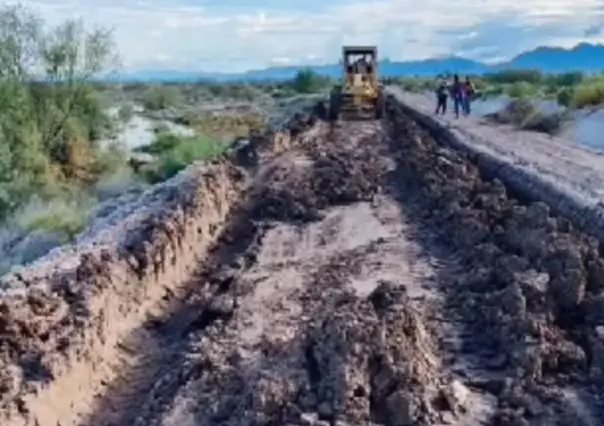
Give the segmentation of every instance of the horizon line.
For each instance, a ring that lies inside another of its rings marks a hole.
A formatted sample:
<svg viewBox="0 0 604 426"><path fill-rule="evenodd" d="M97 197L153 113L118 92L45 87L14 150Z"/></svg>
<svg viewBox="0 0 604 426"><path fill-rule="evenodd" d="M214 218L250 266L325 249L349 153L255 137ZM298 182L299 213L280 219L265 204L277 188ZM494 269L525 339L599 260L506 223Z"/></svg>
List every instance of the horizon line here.
<svg viewBox="0 0 604 426"><path fill-rule="evenodd" d="M194 69L149 67L133 68L127 68L117 72L123 74L156 71L186 73L197 73L230 76L265 71L271 69L298 69L333 66L338 62L321 62L323 63L309 64L300 63L287 65L283 64L267 65L263 67L251 68L240 71L214 71L202 68ZM573 46L568 48L552 45L544 45L538 46L532 49L520 52L506 59L496 58L492 61L486 60L472 59L465 56L452 54L450 55L442 55L411 60L399 59L394 60L388 57L378 60L378 62L401 63L419 63L423 62L456 59L460 59L472 62L489 67L500 65L510 62L519 56L528 53L534 52L540 49L547 48L560 50L569 52L580 46L604 47L604 43L600 43L580 42Z"/></svg>

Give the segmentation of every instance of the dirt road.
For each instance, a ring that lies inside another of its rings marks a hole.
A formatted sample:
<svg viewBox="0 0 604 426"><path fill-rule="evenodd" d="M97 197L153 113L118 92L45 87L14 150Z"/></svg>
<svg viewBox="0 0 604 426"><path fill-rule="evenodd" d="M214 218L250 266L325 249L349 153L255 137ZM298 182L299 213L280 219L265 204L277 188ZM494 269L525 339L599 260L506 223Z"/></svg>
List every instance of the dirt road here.
<svg viewBox="0 0 604 426"><path fill-rule="evenodd" d="M383 122L349 122L333 127L325 123L316 124L284 152L263 157L248 189L217 241L191 278L146 310L146 320L119 344L119 355L94 366L113 378L79 392L94 392L94 399L61 418L61 426L343 425L599 425L604 421L599 401L603 346L600 334L604 263L594 240L574 232L566 221L550 217L546 205L521 206L509 197L501 182L481 180L479 171L466 158L439 145L409 117L393 110ZM38 425L51 425L38 416Z"/></svg>
<svg viewBox="0 0 604 426"><path fill-rule="evenodd" d="M557 369L580 372L586 357L580 346L560 336L541 350L538 340L526 342L532 332L523 321L538 321L541 312L533 314L527 304L537 304L548 276L530 270L527 262L487 242L480 251L493 262L479 262L460 253L488 238L479 217L487 211L475 209L476 218L452 215L450 224L439 209L454 202L412 187L423 182L410 167L427 166L421 159L422 136L418 129L406 129L407 145L392 143L387 125L373 123L349 123L332 130L326 124L303 146L269 162L242 215L241 223L217 249L210 265L192 282L184 305L155 320L145 336L133 344L119 369L119 382L107 389L87 425L177 425L344 424L434 425L441 424L491 424L496 416L513 424L527 418L551 421L563 412L577 419L577 424L598 424L588 408L582 413L571 404L575 388L540 387L538 379L557 379ZM449 172L451 190L464 188L453 176L465 169L466 184L473 173L449 153L443 153L432 172ZM448 249L437 240L436 216L458 247ZM484 202L502 200L501 187L483 185ZM548 220L537 206L523 220ZM482 320L492 320L492 328L482 329ZM244 244L239 234L243 229L249 236ZM472 270L466 262L473 261L480 270ZM500 279L485 279L494 272ZM557 402L540 402L540 396ZM471 195L457 192L449 197Z"/></svg>

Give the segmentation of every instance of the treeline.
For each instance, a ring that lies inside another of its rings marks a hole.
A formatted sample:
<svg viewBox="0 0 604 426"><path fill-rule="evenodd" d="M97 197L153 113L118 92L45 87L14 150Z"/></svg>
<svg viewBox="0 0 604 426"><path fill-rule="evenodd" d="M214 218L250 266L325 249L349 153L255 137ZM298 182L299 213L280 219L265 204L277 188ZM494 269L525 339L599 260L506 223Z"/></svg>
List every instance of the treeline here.
<svg viewBox="0 0 604 426"><path fill-rule="evenodd" d="M496 96L505 94L515 98L537 98L552 99L565 106L577 108L604 104L604 74L590 75L579 72L570 72L558 74L545 73L538 70L525 69L527 70L505 70L488 74L471 76L480 94L485 97ZM216 97L244 99L250 101L258 99L259 95L269 95L276 98L293 96L299 94L325 92L341 81L321 75L308 68L299 70L292 80L280 82L234 83L207 83L201 84L209 94ZM389 77L380 79L386 84L398 84L410 91L424 91L434 89L440 77ZM164 86L151 94L143 103L158 109L166 107L170 102L166 102L167 98L177 99L182 90L174 87L170 90Z"/></svg>
<svg viewBox="0 0 604 426"><path fill-rule="evenodd" d="M261 101L263 97L269 97L277 100L303 94L314 94L328 90L335 84L336 80L320 75L309 69L300 69L293 79L284 81L249 82L207 82L139 83L120 84L121 89L126 96L140 104L148 111L156 111L215 100L215 99L251 102Z"/></svg>

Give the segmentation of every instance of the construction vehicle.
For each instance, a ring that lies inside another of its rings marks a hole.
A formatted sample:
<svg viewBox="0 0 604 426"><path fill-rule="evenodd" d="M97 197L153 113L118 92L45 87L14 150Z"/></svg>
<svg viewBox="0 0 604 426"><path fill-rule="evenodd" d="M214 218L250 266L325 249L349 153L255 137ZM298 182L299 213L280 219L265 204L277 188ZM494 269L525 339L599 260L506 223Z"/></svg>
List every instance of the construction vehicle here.
<svg viewBox="0 0 604 426"><path fill-rule="evenodd" d="M342 50L343 56L343 84L336 86L330 94L328 116L330 120L335 121L340 118L356 120L369 119L381 119L385 113L385 97L382 84L378 81L377 70L377 46L344 46Z"/></svg>

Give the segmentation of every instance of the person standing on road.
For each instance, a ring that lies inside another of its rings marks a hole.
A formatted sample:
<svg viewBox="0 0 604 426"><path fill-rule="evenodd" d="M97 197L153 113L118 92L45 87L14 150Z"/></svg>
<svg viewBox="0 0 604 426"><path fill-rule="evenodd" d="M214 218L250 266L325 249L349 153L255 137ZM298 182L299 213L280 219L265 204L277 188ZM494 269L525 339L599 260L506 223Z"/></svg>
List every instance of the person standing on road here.
<svg viewBox="0 0 604 426"><path fill-rule="evenodd" d="M448 85L447 81L443 78L438 84L436 91L437 103L435 114L439 114L442 110L442 116L446 113L447 106L448 92Z"/></svg>
<svg viewBox="0 0 604 426"><path fill-rule="evenodd" d="M469 77L467 75L463 84L463 103L464 113L467 117L471 112L471 102L473 101L475 94L475 88Z"/></svg>
<svg viewBox="0 0 604 426"><path fill-rule="evenodd" d="M453 83L451 87L451 95L453 99L454 105L454 109L456 118L459 118L460 107L462 107L463 100L462 97L462 84L460 81L459 77L456 73L454 76Z"/></svg>

